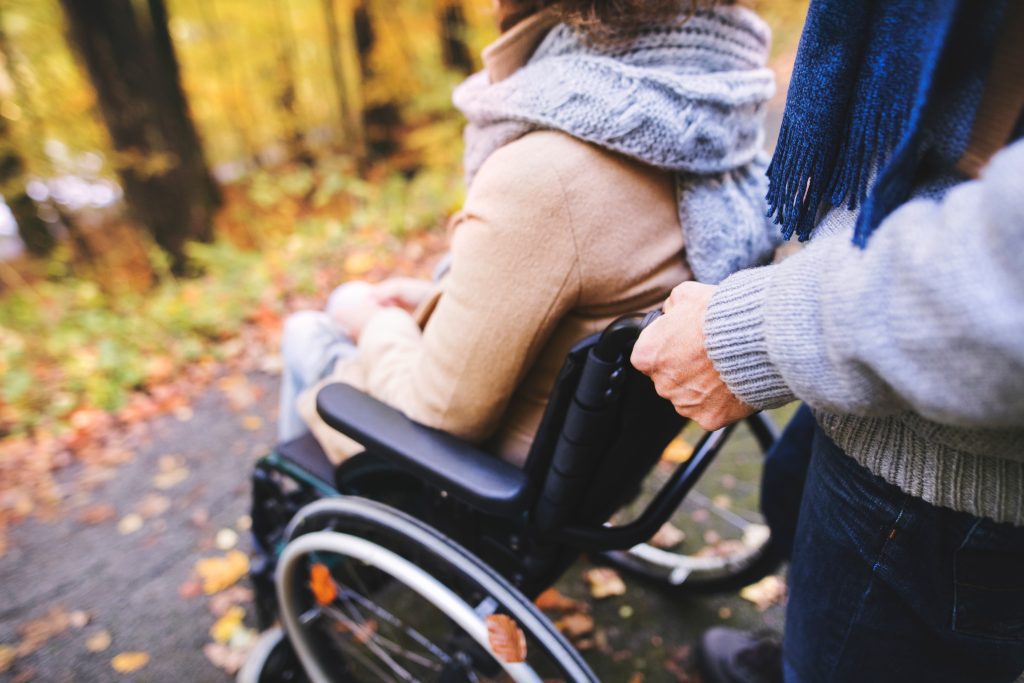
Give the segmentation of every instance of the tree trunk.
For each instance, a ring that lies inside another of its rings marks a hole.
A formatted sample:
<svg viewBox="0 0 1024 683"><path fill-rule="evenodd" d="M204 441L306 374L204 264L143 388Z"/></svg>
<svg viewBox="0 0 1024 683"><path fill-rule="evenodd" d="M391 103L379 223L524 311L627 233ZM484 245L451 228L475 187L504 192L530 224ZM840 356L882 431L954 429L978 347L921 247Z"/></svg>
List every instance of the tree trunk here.
<svg viewBox="0 0 1024 683"><path fill-rule="evenodd" d="M326 26L331 67L345 139L350 152L361 162L365 157L365 133L363 127L362 74L356 42L355 29L348 13L341 15L346 18L343 26L339 24L339 14L336 7L336 0L322 0L323 12Z"/></svg>
<svg viewBox="0 0 1024 683"><path fill-rule="evenodd" d="M384 158L393 154L399 149L398 138L402 125L402 112L397 102L391 101L364 103L362 114L362 119L368 157L372 159ZM374 15L370 10L370 0L358 0L352 14L352 23L360 71L364 82L370 82L375 74L370 60L376 41L376 29L374 23Z"/></svg>
<svg viewBox="0 0 1024 683"><path fill-rule="evenodd" d="M167 17L163 0L60 0L69 23L70 38L85 65L97 95L99 106L114 147L119 174L131 212L152 234L157 244L170 256L173 272L180 275L189 269L183 247L188 239L212 240L212 216L219 202L219 191L208 170L180 81L179 68L167 27Z"/></svg>
<svg viewBox="0 0 1024 683"><path fill-rule="evenodd" d="M5 118L0 116L0 193L14 217L20 237L28 252L35 256L46 257L56 245L56 241L47 224L38 214L38 207L25 191L28 179L27 165L21 151L17 149L13 143L9 121ZM16 83L14 58L2 20L0 15L0 55L3 59L3 68L11 83Z"/></svg>
<svg viewBox="0 0 1024 683"><path fill-rule="evenodd" d="M466 74L471 74L474 70L473 60L465 40L467 26L461 0L440 0L438 8L438 20L441 28L442 52L443 63L448 67Z"/></svg>

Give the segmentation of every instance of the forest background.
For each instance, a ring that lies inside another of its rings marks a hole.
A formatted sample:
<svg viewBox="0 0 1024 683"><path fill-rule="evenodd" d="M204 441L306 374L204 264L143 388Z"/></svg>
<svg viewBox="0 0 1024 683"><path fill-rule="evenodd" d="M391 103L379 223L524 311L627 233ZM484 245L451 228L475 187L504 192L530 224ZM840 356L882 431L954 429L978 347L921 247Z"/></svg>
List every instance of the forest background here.
<svg viewBox="0 0 1024 683"><path fill-rule="evenodd" d="M461 120L449 102L453 86L479 66L479 51L497 35L488 0L0 0L0 269L0 556L7 524L59 501L52 471L77 461L111 464L131 456L117 447L117 434L160 412L188 412L190 398L230 367L277 369L276 346L282 316L294 308L319 304L331 287L347 278L379 279L390 274L423 274L443 248L445 219L461 204ZM782 72L792 59L807 0L773 0L756 4L775 31L773 61Z"/></svg>

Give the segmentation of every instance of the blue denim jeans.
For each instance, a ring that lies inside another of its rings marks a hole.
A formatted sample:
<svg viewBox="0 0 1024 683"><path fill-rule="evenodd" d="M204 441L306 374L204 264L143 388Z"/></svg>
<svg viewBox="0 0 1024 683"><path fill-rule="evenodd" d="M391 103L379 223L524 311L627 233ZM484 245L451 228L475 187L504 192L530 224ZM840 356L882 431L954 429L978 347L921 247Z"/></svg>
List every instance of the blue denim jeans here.
<svg viewBox="0 0 1024 683"><path fill-rule="evenodd" d="M332 371L337 361L356 354L356 347L326 312L308 310L292 314L285 321L281 342L283 362L279 408L278 439L282 442L292 440L307 432L308 428L298 413L296 406L299 394L325 377Z"/></svg>
<svg viewBox="0 0 1024 683"><path fill-rule="evenodd" d="M930 505L883 481L846 455L818 429L801 505L789 579L790 592L783 649L786 682L810 683L833 681L982 683L1014 680L1024 672L1024 529Z"/></svg>

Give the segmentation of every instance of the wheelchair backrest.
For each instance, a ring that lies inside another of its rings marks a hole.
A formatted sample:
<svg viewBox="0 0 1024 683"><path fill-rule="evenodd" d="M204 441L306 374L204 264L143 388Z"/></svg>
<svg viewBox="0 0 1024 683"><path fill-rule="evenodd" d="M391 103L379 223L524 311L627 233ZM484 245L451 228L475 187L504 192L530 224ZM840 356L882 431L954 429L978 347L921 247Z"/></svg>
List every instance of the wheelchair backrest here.
<svg viewBox="0 0 1024 683"><path fill-rule="evenodd" d="M531 514L532 521L542 532L554 530L567 524L602 523L637 493L643 479L684 424L669 402L658 396L651 381L633 368L629 361L633 345L642 327L642 320L639 316L619 319L602 333L583 340L571 350L558 377L525 466L528 478L538 488Z"/></svg>

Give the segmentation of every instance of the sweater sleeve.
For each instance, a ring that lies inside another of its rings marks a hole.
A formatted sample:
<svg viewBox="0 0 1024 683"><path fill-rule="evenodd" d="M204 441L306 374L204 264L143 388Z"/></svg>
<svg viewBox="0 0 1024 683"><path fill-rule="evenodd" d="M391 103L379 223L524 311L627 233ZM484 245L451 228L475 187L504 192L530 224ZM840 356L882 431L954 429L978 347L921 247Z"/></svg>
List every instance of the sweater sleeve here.
<svg viewBox="0 0 1024 683"><path fill-rule="evenodd" d="M936 422L963 427L1019 427L1024 421L1024 141L1007 148L993 159L980 180L964 183L951 190L941 202L915 199L887 217L863 250L852 245L849 232L825 236L780 264L739 273L726 280L714 295L705 318L706 346L716 368L737 397L757 408L773 407L797 398L830 413L880 417L910 410Z"/></svg>
<svg viewBox="0 0 1024 683"><path fill-rule="evenodd" d="M359 341L359 353L367 374L367 391L421 423L479 442L495 431L512 395L561 318L579 297L578 257L558 174L543 160L522 157L515 142L493 154L476 176L462 212L452 221L452 263L442 294L422 333L411 317L395 308L384 311L371 318Z"/></svg>

